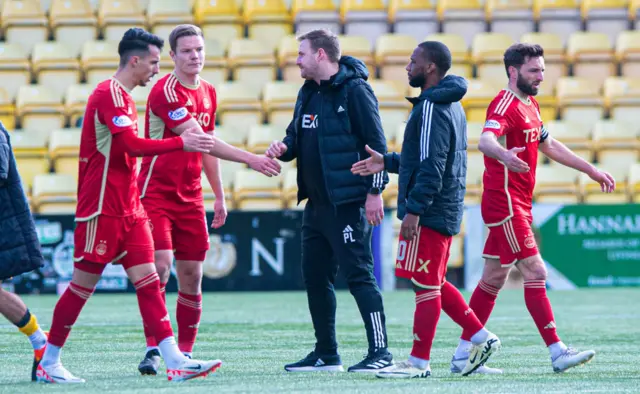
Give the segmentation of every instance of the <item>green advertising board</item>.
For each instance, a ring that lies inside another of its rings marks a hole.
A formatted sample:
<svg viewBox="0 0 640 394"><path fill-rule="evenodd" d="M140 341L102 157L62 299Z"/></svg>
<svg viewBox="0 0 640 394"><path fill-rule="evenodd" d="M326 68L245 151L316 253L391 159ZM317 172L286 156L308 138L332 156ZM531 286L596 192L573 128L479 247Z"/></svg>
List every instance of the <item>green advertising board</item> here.
<svg viewBox="0 0 640 394"><path fill-rule="evenodd" d="M538 205L533 211L536 223L540 250L545 261L569 281L578 287L622 286L640 286L640 205L573 205L550 208Z"/></svg>
<svg viewBox="0 0 640 394"><path fill-rule="evenodd" d="M535 204L532 210L534 221L533 225L540 251L548 270L547 286L552 289L574 289L580 287L640 286L640 204L602 205L579 205ZM488 231L483 222L479 206L470 206L465 213L465 289L473 290L481 277L484 264L484 260L481 254Z"/></svg>

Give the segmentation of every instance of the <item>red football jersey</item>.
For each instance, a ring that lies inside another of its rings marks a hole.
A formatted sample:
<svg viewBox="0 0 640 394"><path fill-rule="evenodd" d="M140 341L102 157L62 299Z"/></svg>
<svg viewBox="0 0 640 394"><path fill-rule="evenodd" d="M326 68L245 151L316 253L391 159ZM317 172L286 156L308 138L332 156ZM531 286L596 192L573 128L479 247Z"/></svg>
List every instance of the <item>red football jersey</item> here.
<svg viewBox="0 0 640 394"><path fill-rule="evenodd" d="M137 113L135 103L128 90L116 79L112 78L99 83L88 99L82 127L79 158L78 199L75 221L87 221L99 215L121 217L144 213L139 198L139 192L136 181L137 177L137 159L113 145L113 136L122 133L131 133L137 136Z"/></svg>
<svg viewBox="0 0 640 394"><path fill-rule="evenodd" d="M156 139L171 138L176 136L172 129L191 119L196 119L205 132L213 132L215 127L216 95L214 87L206 81L199 79L198 84L194 86L181 82L174 73L170 73L158 81L152 89L148 98L146 110L146 138ZM142 198L147 197L154 197L181 202L202 201L201 175L202 171L202 158L201 153L180 151L157 156L143 157L138 183Z"/></svg>
<svg viewBox="0 0 640 394"><path fill-rule="evenodd" d="M525 151L518 153L518 157L529 165L530 171L526 173L516 173L508 170L506 166L498 160L484 156L485 170L483 177L484 194L482 199L483 215L488 225L497 225L516 214L530 215L534 187L539 144L549 136L544 126L540 114L539 105L533 97L522 98L517 96L512 90L504 89L492 101L487 110L486 122L482 131L494 133L504 148L525 147Z"/></svg>

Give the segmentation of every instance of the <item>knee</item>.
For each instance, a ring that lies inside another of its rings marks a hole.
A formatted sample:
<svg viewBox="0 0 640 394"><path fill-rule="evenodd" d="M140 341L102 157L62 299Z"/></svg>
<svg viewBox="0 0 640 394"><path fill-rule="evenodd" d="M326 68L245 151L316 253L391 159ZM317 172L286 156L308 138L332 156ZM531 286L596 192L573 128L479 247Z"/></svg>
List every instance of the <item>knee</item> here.
<svg viewBox="0 0 640 394"><path fill-rule="evenodd" d="M494 269L485 269L483 273L482 280L487 284L496 288L497 289L501 289L505 284L507 280L510 269L499 267Z"/></svg>
<svg viewBox="0 0 640 394"><path fill-rule="evenodd" d="M181 291L193 294L196 294L200 292L202 276L202 268L201 264L195 264L191 263L187 264L182 264L178 263L177 268L178 280L179 286Z"/></svg>
<svg viewBox="0 0 640 394"><path fill-rule="evenodd" d="M171 272L171 264L160 260L156 261L156 269L160 279L161 284L162 283L167 283L169 280Z"/></svg>
<svg viewBox="0 0 640 394"><path fill-rule="evenodd" d="M541 258L535 256L532 258L523 260L519 265L520 270L525 281L546 281L547 277L547 271L544 263Z"/></svg>

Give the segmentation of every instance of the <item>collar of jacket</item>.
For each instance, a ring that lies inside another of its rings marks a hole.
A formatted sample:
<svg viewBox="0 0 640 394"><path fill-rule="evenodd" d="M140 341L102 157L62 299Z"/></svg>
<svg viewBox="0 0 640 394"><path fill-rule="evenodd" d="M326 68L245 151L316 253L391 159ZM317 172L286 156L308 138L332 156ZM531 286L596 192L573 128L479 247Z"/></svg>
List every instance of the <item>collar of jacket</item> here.
<svg viewBox="0 0 640 394"><path fill-rule="evenodd" d="M448 104L459 101L463 98L467 91L468 83L464 78L453 75L447 75L436 85L425 90L417 97L407 97L408 101L415 105L422 101L427 100L431 102Z"/></svg>
<svg viewBox="0 0 640 394"><path fill-rule="evenodd" d="M312 80L306 80L303 86L306 89L316 90L327 87L335 88L339 87L348 81L354 79L362 79L366 81L370 75L365 64L360 60L350 56L342 56L339 61L339 69L337 73L332 76L329 80L321 81L320 86Z"/></svg>

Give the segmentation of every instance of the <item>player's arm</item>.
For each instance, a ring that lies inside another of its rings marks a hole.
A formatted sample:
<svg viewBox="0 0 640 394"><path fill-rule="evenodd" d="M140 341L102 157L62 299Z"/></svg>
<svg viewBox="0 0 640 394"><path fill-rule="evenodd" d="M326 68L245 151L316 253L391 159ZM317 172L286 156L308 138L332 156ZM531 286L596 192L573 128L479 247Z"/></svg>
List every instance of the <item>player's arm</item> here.
<svg viewBox="0 0 640 394"><path fill-rule="evenodd" d="M506 165L509 170L516 172L529 172L529 165L524 161L518 158L517 154L525 150L525 147L515 147L509 150L505 149L497 139L507 134L509 126L509 121L506 117L496 114L490 106L488 113L489 113L479 140L478 149L485 155L489 157L500 161Z"/></svg>
<svg viewBox="0 0 640 394"><path fill-rule="evenodd" d="M573 152L561 142L551 137L545 127L543 126L541 134L541 141L538 149L550 159L563 165L569 167L586 174L592 179L600 184L603 191L608 192L615 190L615 180L609 173L599 170L593 165L577 155Z"/></svg>
<svg viewBox="0 0 640 394"><path fill-rule="evenodd" d="M401 155L396 152L391 152L383 155L384 161L384 169L390 173L399 174L400 165L400 161Z"/></svg>
<svg viewBox="0 0 640 394"><path fill-rule="evenodd" d="M449 121L444 115L442 109L434 107L431 116L423 116L421 120L415 123L419 130L413 132L420 134L420 163L414 186L408 196L406 207L406 212L418 216L425 214L433 202L434 197L441 191L446 164L451 142L452 126Z"/></svg>

